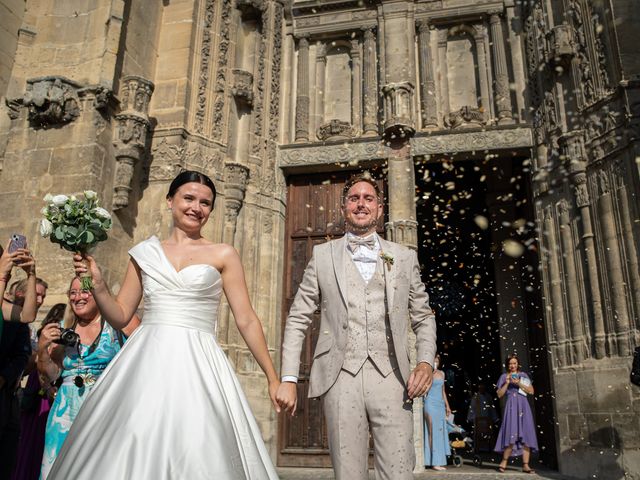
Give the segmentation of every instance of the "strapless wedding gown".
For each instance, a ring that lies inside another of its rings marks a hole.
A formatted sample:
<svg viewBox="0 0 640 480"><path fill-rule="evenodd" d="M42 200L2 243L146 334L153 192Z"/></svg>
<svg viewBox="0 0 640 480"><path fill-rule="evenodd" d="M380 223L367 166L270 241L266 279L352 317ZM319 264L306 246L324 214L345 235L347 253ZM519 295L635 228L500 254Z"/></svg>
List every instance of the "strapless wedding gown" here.
<svg viewBox="0 0 640 480"><path fill-rule="evenodd" d="M129 253L141 268L144 297L144 313L141 326L135 331L101 376L81 408L49 476L48 480L183 480L213 479L218 480L278 480L277 476L255 420L230 363L215 340L215 327L222 286L221 274L209 265L191 265L178 272L169 261L155 236L133 247Z"/></svg>

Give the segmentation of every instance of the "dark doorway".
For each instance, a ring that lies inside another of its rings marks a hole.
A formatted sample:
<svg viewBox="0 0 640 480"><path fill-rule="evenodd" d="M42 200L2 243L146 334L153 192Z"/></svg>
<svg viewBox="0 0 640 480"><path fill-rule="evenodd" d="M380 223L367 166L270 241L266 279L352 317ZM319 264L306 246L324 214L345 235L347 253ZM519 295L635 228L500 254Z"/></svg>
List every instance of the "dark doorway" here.
<svg viewBox="0 0 640 480"><path fill-rule="evenodd" d="M537 236L530 199L528 161L516 158L477 160L416 161L416 184L418 235L418 251L423 273L422 277L430 296L431 305L436 311L438 327L438 347L447 381L447 392L456 423L470 427L466 422L470 399L480 382L484 384L489 392L495 392L495 385L503 370L503 348L512 344L509 331L500 325L500 302L521 302L527 332L520 332L528 345L527 369L532 376L536 390L533 406L538 424L539 458L546 466L555 467L555 434L552 391L546 348L546 337L541 308L541 294L538 267ZM498 228L523 249L512 259L521 273L518 279L522 294L517 298L501 298L496 283L496 274L504 281L500 269L505 268L505 262L499 263L498 258L505 255L501 235L495 235ZM502 218L496 226L496 212L506 212L501 206L502 201L509 204L508 221ZM496 397L495 406L500 416L500 406Z"/></svg>

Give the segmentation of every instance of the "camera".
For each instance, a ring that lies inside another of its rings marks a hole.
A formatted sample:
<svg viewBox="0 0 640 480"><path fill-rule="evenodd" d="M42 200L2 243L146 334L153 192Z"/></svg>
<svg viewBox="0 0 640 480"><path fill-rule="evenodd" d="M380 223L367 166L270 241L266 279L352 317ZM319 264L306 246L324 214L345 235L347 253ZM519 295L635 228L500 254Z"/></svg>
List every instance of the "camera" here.
<svg viewBox="0 0 640 480"><path fill-rule="evenodd" d="M69 347L75 347L79 345L80 341L80 336L71 328L66 328L61 330L60 338L53 342L59 344Z"/></svg>

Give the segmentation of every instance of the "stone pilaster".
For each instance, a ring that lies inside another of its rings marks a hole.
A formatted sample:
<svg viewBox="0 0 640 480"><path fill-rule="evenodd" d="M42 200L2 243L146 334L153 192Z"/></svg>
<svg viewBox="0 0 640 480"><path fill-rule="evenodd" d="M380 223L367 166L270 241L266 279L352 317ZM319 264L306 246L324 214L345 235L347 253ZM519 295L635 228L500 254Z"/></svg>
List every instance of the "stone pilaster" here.
<svg viewBox="0 0 640 480"><path fill-rule="evenodd" d="M357 134L362 131L362 107L361 103L362 95L361 89L362 81L361 64L360 43L358 39L353 39L351 42L351 48L350 52L351 60L352 97L351 101L352 105L351 110L351 122L354 130Z"/></svg>
<svg viewBox="0 0 640 480"><path fill-rule="evenodd" d="M550 339L549 343L552 348L552 352L555 356L555 367L564 367L568 365L566 347L567 341L565 311L563 303L562 282L560 271L559 255L554 218L550 209L545 209L544 214L544 236L546 240L544 247L544 253L546 268L549 274L548 285L548 289L551 297L546 299L547 305L550 301L551 321L551 330L549 335Z"/></svg>
<svg viewBox="0 0 640 480"><path fill-rule="evenodd" d="M378 111L377 75L376 52L376 39L373 29L369 28L364 30L363 78L364 84L364 116L363 135L378 135Z"/></svg>
<svg viewBox="0 0 640 480"><path fill-rule="evenodd" d="M298 56L297 79L296 113L295 122L295 142L309 142L309 40L305 37L300 37L298 43Z"/></svg>
<svg viewBox="0 0 640 480"><path fill-rule="evenodd" d="M114 185L113 209L117 210L128 206L131 189L131 182L133 178L136 165L144 158L150 124L148 116L149 104L155 85L149 80L136 76L127 76L122 79L121 96L121 112L114 117L116 124L114 144L115 149L116 165Z"/></svg>
<svg viewBox="0 0 640 480"><path fill-rule="evenodd" d="M232 162L226 162L224 168L224 173L225 181L224 186L225 198L225 227L223 235L223 242L232 245L234 244L238 215L242 205L248 181L249 169L245 166L241 164Z"/></svg>
<svg viewBox="0 0 640 480"><path fill-rule="evenodd" d="M609 347L620 356L627 356L631 354L630 337L629 327L630 323L624 287L625 281L622 269L622 256L617 236L617 230L615 222L616 218L611 190L610 178L605 170L598 170L596 179L599 197L596 202L596 208L602 236L602 246L606 263L607 276L609 280L613 323L614 331L609 333Z"/></svg>
<svg viewBox="0 0 640 480"><path fill-rule="evenodd" d="M492 50L494 69L494 82L495 88L494 92L497 111L498 124L513 123L513 117L507 65L505 50L504 45L504 40L501 16L497 13L492 13L490 19Z"/></svg>
<svg viewBox="0 0 640 480"><path fill-rule="evenodd" d="M478 71L480 83L481 97L481 106L485 112L485 118L493 118L492 115L493 108L489 100L489 92L490 88L489 83L489 72L490 68L487 60L487 56L485 42L487 35L487 30L485 25L476 25L476 33L474 36L476 46L478 66Z"/></svg>
<svg viewBox="0 0 640 480"><path fill-rule="evenodd" d="M390 149L392 154L388 160L388 190L394 193L389 202L389 221L386 225L387 239L417 249L417 224L414 198L415 192L415 176L410 144L408 143Z"/></svg>
<svg viewBox="0 0 640 480"><path fill-rule="evenodd" d="M324 98L326 67L326 46L320 42L316 48L316 77L315 100L315 112L316 122L314 130L317 132L319 128L325 123L324 114Z"/></svg>
<svg viewBox="0 0 640 480"><path fill-rule="evenodd" d="M437 108L435 86L435 81L432 63L430 39L430 27L427 20L423 20L418 22L417 26L418 28L420 80L421 112L422 128L433 128L437 127Z"/></svg>
<svg viewBox="0 0 640 480"><path fill-rule="evenodd" d="M562 250L562 258L564 274L565 288L568 306L571 333L569 341L571 346L571 359L573 364L580 364L587 356L580 295L578 290L579 282L575 260L575 248L573 238L571 221L568 202L563 199L558 205L560 239Z"/></svg>

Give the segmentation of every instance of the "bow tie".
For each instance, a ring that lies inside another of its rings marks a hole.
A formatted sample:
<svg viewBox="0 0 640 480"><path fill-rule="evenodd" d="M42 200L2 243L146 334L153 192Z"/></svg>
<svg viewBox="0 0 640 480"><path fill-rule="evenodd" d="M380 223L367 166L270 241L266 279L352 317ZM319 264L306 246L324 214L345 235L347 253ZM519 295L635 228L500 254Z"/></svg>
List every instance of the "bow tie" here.
<svg viewBox="0 0 640 480"><path fill-rule="evenodd" d="M368 248L370 250L374 250L376 246L376 239L374 235L363 239L359 237L350 235L347 239L348 245L352 253L357 253L359 248L362 247Z"/></svg>

